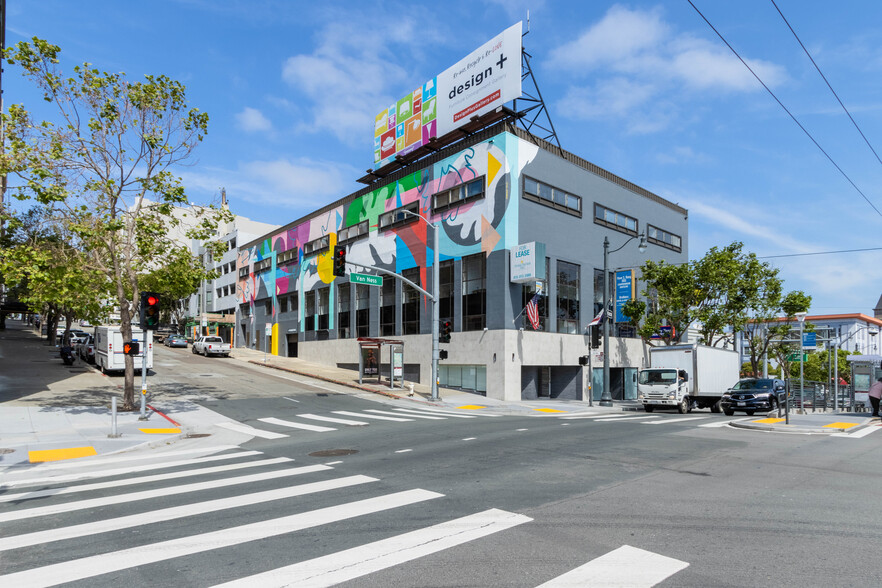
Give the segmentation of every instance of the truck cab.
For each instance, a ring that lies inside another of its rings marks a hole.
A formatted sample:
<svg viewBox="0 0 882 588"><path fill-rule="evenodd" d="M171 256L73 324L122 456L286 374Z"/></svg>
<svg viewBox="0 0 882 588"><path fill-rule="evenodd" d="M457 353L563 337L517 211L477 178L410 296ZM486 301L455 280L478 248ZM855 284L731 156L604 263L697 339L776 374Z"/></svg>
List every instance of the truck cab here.
<svg viewBox="0 0 882 588"><path fill-rule="evenodd" d="M684 413L689 411L691 407L688 400L692 395L692 382L685 370L673 368L649 368L640 371L637 375L638 393L638 399L643 400L645 412L652 412L656 406L678 407L679 412Z"/></svg>

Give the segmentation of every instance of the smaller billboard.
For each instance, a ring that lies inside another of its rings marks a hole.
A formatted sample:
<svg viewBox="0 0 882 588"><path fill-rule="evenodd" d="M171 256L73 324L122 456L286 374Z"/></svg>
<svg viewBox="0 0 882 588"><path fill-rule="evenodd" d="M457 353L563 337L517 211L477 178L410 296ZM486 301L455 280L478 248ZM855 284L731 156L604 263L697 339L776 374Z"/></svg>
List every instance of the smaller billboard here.
<svg viewBox="0 0 882 588"><path fill-rule="evenodd" d="M511 249L510 264L510 270L511 282L518 283L527 283L545 279L546 275L545 260L545 243L531 242L525 244L517 245Z"/></svg>
<svg viewBox="0 0 882 588"><path fill-rule="evenodd" d="M623 307L625 303L635 297L635 283L633 270L624 270L615 272L615 323L629 322L630 318L623 314Z"/></svg>

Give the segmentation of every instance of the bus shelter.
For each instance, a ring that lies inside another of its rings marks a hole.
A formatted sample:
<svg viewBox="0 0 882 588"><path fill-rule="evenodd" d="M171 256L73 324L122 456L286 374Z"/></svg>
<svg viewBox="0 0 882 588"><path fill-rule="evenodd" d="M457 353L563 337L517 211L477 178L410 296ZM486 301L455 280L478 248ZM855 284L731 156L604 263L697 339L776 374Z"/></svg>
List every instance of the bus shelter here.
<svg viewBox="0 0 882 588"><path fill-rule="evenodd" d="M376 377L377 383L382 384L382 377L385 372L388 376L389 387L394 389L397 380L400 388L403 388L403 360L404 342L400 340L360 337L357 339L359 346L359 383L362 384L365 377L370 378ZM388 361L384 363L383 358L383 352L384 348L388 349Z"/></svg>

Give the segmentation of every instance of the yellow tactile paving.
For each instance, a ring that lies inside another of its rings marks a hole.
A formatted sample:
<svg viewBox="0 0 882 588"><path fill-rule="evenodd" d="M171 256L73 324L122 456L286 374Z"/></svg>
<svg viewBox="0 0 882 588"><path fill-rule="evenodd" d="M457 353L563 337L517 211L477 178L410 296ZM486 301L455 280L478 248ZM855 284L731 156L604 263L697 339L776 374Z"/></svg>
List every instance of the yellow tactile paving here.
<svg viewBox="0 0 882 588"><path fill-rule="evenodd" d="M858 425L858 423L844 422L835 422L822 426L825 428L835 428L844 429L853 427Z"/></svg>
<svg viewBox="0 0 882 588"><path fill-rule="evenodd" d="M141 428L140 431L144 433L151 434L172 434L181 433L180 429L176 428Z"/></svg>
<svg viewBox="0 0 882 588"><path fill-rule="evenodd" d="M29 460L31 463L55 461L90 456L98 454L93 446L87 446L81 447L58 449L28 451Z"/></svg>
<svg viewBox="0 0 882 588"><path fill-rule="evenodd" d="M475 405L466 405L458 407L459 409L470 410L478 410L486 408L485 406Z"/></svg>
<svg viewBox="0 0 882 588"><path fill-rule="evenodd" d="M533 409L533 410L541 412L550 413L560 413L567 412L562 410L547 408L536 408L538 409Z"/></svg>
<svg viewBox="0 0 882 588"><path fill-rule="evenodd" d="M773 424L781 422L783 422L787 419L779 418L765 418L767 419L762 419L753 421L751 421L755 423L768 424Z"/></svg>

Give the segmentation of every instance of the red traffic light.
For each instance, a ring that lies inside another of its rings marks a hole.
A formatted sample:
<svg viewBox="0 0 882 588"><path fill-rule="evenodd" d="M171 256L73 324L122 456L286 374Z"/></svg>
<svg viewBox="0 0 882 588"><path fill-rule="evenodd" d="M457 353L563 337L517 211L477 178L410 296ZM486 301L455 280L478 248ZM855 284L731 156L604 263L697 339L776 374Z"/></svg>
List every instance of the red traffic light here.
<svg viewBox="0 0 882 588"><path fill-rule="evenodd" d="M152 306L158 304L158 298L152 295L148 295L146 299L147 303L147 304Z"/></svg>

